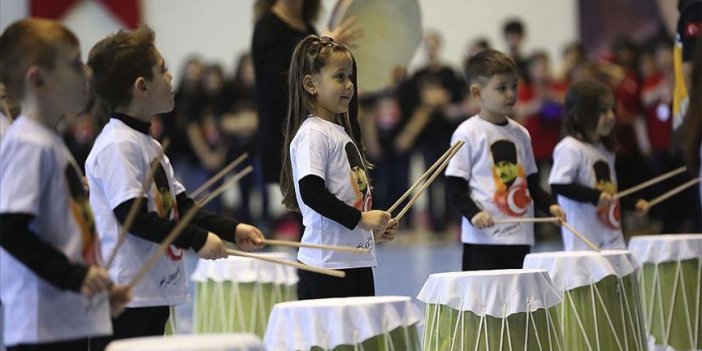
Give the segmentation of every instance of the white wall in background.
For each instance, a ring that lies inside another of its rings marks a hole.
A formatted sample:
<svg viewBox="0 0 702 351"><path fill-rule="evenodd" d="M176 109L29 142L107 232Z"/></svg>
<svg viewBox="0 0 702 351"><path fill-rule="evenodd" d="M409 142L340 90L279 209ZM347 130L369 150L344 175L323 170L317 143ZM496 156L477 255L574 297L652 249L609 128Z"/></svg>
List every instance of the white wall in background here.
<svg viewBox="0 0 702 351"><path fill-rule="evenodd" d="M527 26L526 52L539 48L548 50L555 62L560 62L560 52L564 45L578 37L577 0L419 0L423 16L424 27L438 30L443 33L445 43L443 54L446 61L458 68L465 49L472 40L480 36L487 37L495 48L505 49L501 34L502 23L507 19L516 16L521 18ZM221 63L230 72L239 54L249 50L253 25L253 0L143 0L143 14L146 22L156 30L157 44L175 75L187 57L194 52L207 60ZM65 17L64 21L80 37L84 58L95 42L120 28L118 20L104 10L98 2L85 0ZM16 19L24 17L28 12L28 0L0 0L0 30ZM334 4L335 0L323 0L324 10L320 24L327 22L328 14ZM412 62L412 66L420 65L423 60L421 53Z"/></svg>

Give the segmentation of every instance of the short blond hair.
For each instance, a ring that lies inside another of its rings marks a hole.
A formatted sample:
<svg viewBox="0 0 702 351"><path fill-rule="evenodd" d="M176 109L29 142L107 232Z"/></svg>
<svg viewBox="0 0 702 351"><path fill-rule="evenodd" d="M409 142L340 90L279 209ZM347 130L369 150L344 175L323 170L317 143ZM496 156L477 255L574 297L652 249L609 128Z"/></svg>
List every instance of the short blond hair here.
<svg viewBox="0 0 702 351"><path fill-rule="evenodd" d="M61 46L78 47L79 43L76 35L59 22L45 19L30 18L17 21L7 27L0 37L0 80L5 84L8 94L18 102L23 99L24 85L24 75L31 66L36 65L46 69L53 69Z"/></svg>

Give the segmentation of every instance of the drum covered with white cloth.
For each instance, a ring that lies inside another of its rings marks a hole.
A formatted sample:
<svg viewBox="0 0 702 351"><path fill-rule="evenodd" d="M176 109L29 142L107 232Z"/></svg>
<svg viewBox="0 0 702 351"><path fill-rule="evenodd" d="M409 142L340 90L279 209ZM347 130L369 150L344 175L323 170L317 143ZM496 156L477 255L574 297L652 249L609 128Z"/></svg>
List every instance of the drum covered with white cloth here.
<svg viewBox="0 0 702 351"><path fill-rule="evenodd" d="M701 301L702 269L702 234L678 234L676 235L663 235L635 236L630 240L629 249L637 260L642 264L640 283L644 314L649 340L649 345L652 350L702 350L702 305Z"/></svg>
<svg viewBox="0 0 702 351"><path fill-rule="evenodd" d="M217 334L215 335L185 335L144 337L118 340L114 341L108 345L106 351L266 351L261 341L257 336L250 334Z"/></svg>
<svg viewBox="0 0 702 351"><path fill-rule="evenodd" d="M195 292L193 314L193 332L198 333L224 333L238 332L253 333L263 338L271 308L277 303L296 299L297 271L293 268L251 258L231 256L220 260L200 260L191 278L195 283ZM282 253L266 253L261 255L277 258L290 259L289 254Z"/></svg>
<svg viewBox="0 0 702 351"><path fill-rule="evenodd" d="M562 301L562 294L553 284L546 270L520 269L518 270L497 270L439 273L430 275L417 298L426 303L426 320L423 344L423 350L564 350L560 327L555 306Z"/></svg>
<svg viewBox="0 0 702 351"><path fill-rule="evenodd" d="M281 303L276 305L271 313L264 340L266 347L270 350L282 351L303 350L320 350L349 351L353 350L376 351L420 351L417 327L422 320L421 313L408 296L378 296L376 297L359 297L316 299Z"/></svg>
<svg viewBox="0 0 702 351"><path fill-rule="evenodd" d="M564 292L564 301L557 307L558 315L563 331L565 349L574 351L605 350L646 350L647 346L636 279L636 273L638 266L627 251L618 250L597 252L585 251L549 252L530 254L525 257L524 267L546 269L549 273L556 287Z"/></svg>

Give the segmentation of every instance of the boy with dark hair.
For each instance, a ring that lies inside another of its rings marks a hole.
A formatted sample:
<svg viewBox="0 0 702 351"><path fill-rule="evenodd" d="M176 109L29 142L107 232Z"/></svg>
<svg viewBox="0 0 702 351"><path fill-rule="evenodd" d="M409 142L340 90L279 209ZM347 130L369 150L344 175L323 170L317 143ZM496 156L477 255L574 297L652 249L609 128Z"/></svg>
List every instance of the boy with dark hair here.
<svg viewBox="0 0 702 351"><path fill-rule="evenodd" d="M464 141L464 145L450 162L446 171L450 196L463 215L462 238L464 243L463 270L500 269L521 268L524 258L534 243L533 223L494 224L493 218L504 219L534 216L534 205L541 210L554 216L564 218L563 212L550 195L543 190L539 184L530 137L526 129L508 117L513 111L516 100L516 92L518 80L517 69L512 59L499 51L489 49L465 60L464 73L471 96L480 103L480 113L462 123L453 134L451 142Z"/></svg>
<svg viewBox="0 0 702 351"><path fill-rule="evenodd" d="M86 350L89 346L89 338L105 336L111 334L110 311L105 294L109 291L115 314L129 300L129 288L114 286L106 271L98 266L100 255L92 216L81 180L81 171L54 127L65 114L79 112L85 103L87 92L86 69L81 61L78 41L74 34L57 22L48 20L24 19L10 25L0 37L0 81L4 82L9 93L22 106L22 113L7 131L0 148L0 295L4 308L4 338L9 350Z"/></svg>
<svg viewBox="0 0 702 351"><path fill-rule="evenodd" d="M88 64L94 72L93 84L96 94L109 108L110 119L97 139L86 161L86 172L91 191L90 202L94 209L103 241L102 249L105 254L112 252L116 244L120 226L124 224L130 208L140 194L145 177L153 162L158 162L153 184L149 187L125 241L117 253L109 274L118 282L127 282L133 279L147 258L174 227L180 217L196 204L188 197L183 186L176 180L169 159L162 155L161 145L149 135L149 125L153 115L170 111L174 103L170 74L161 55L154 44L154 32L146 26L134 31L121 31L98 42L90 52ZM169 306L186 302L188 295L182 249L192 248L201 258L216 259L228 256L222 240L234 242L245 250L260 248L264 238L259 228L201 210L168 249L166 254L134 288L134 298L123 315L113 321L115 339L152 335L162 335L169 315Z"/></svg>

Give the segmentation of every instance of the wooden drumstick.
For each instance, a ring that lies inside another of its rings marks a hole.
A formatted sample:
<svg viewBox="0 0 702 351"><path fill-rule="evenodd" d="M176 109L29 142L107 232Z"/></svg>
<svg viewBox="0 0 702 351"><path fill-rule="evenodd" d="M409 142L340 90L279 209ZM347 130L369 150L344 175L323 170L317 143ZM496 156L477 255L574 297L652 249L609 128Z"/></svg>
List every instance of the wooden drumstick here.
<svg viewBox="0 0 702 351"><path fill-rule="evenodd" d="M194 217L201 208L203 206L225 190L227 186L233 185L232 179L237 181L253 170L253 166L248 166L248 167L234 175L231 180L221 186L209 195L201 202L193 206L188 210L184 216L180 218L176 225L161 243L157 250L147 259L145 263L128 285L133 288L157 262L163 254Z"/></svg>
<svg viewBox="0 0 702 351"><path fill-rule="evenodd" d="M459 141L457 147L453 148L448 156L440 165L427 181L420 187L410 200L400 212L394 219L399 222L402 218L416 201L423 192L442 172L447 166L449 162L453 157L460 149L464 145L464 141Z"/></svg>
<svg viewBox="0 0 702 351"><path fill-rule="evenodd" d="M435 170L451 153L455 148L459 148L463 141L458 141L451 146L425 173L421 175L409 189L386 211L392 213L424 180L432 174Z"/></svg>
<svg viewBox="0 0 702 351"><path fill-rule="evenodd" d="M681 167L648 180L630 188L616 193L613 197L615 200L620 198L631 194L638 191L664 180L686 171L687 169L685 166Z"/></svg>
<svg viewBox="0 0 702 351"><path fill-rule="evenodd" d="M221 170L211 178L204 183L190 194L190 197L194 199L203 193L211 186L220 179L230 172L248 157L248 153L245 152L234 160L228 165Z"/></svg>
<svg viewBox="0 0 702 351"><path fill-rule="evenodd" d="M555 222L559 222L561 218L557 217L526 217L522 218L518 218L498 219L492 220L496 224L501 224L522 223L538 223Z"/></svg>
<svg viewBox="0 0 702 351"><path fill-rule="evenodd" d="M201 207L203 206L214 198L218 196L228 188L239 181L242 177L253 171L253 167L249 165L241 171L231 178L226 181L221 185L202 199L196 203Z"/></svg>
<svg viewBox="0 0 702 351"><path fill-rule="evenodd" d="M649 208L664 201L673 196L683 191L689 187L699 182L702 178L698 177L676 187L657 197L653 199L648 202Z"/></svg>
<svg viewBox="0 0 702 351"><path fill-rule="evenodd" d="M344 278L346 274L345 272L339 270L327 269L311 266L302 263L291 261L281 259L237 250L227 249L227 253L230 255L237 256L252 258L278 264L285 265L308 271L326 275L340 278Z"/></svg>
<svg viewBox="0 0 702 351"><path fill-rule="evenodd" d="M597 252L601 252L601 249L581 233L578 231L571 225L565 221L561 221L560 223L564 226L570 231L577 237L593 250Z"/></svg>
<svg viewBox="0 0 702 351"><path fill-rule="evenodd" d="M150 186L157 168L160 164L160 162L170 144L170 140L166 138L162 144L162 147L158 155L153 159L149 170L144 180L139 194L133 201L132 205L127 213L125 220L120 227L120 231L118 233L117 241L108 258L105 269L109 269L115 258L118 250L124 242L127 234L133 223L138 213L145 195L147 192Z"/></svg>
<svg viewBox="0 0 702 351"><path fill-rule="evenodd" d="M280 240L264 239L264 245L275 245L287 247L300 248L312 248L335 251L341 252L354 253L368 253L370 249L351 247L353 246L326 245L322 244L315 244L296 242Z"/></svg>

